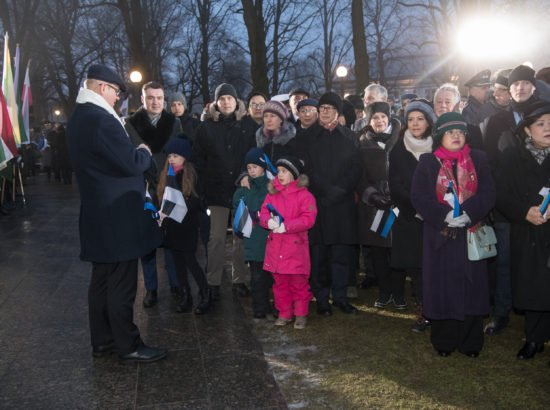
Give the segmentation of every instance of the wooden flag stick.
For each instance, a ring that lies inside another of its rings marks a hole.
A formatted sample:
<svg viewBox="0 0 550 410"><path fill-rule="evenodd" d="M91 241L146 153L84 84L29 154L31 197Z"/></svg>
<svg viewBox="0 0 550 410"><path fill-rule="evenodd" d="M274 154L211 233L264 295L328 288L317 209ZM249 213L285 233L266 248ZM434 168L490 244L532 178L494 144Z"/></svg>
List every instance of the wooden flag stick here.
<svg viewBox="0 0 550 410"><path fill-rule="evenodd" d="M18 170L20 186L21 191L22 195L22 200L24 205L26 205L26 198L25 196L23 183L22 178L21 171L19 163L18 162L18 167L17 165Z"/></svg>
<svg viewBox="0 0 550 410"><path fill-rule="evenodd" d="M12 166L12 202L15 203L16 191L15 193L16 187L16 180L15 176L16 168L16 162L14 159Z"/></svg>

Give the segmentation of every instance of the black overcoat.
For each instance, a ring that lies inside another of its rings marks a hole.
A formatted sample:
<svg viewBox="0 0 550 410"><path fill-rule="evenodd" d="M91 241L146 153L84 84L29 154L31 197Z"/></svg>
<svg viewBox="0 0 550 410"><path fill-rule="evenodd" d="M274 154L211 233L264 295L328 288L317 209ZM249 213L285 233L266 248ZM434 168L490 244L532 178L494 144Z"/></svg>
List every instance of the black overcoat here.
<svg viewBox="0 0 550 410"><path fill-rule="evenodd" d="M451 319L464 321L465 315L485 315L489 313L489 297L487 261L469 261L467 254L466 231L471 225L458 229L455 240L440 233L446 226L444 220L451 207L438 201L436 195L436 180L441 166L434 154L422 154L414 174L411 189L411 202L424 221L423 252L423 307L425 316L431 319ZM484 219L495 204L496 192L491 172L484 151L472 150L470 154L476 170L478 187L476 194L464 201L461 206L474 224Z"/></svg>
<svg viewBox="0 0 550 410"><path fill-rule="evenodd" d="M530 207L540 205L544 198L538 194L541 188L547 184L550 177L550 157L546 157L545 161L540 166L535 160L532 155L522 144L519 148L510 148L503 153L497 178L497 209L505 215L511 223L511 265L513 300L515 306L519 309L542 311L550 311L550 269L546 266L550 255L550 223L546 223L536 226L528 222L525 218Z"/></svg>
<svg viewBox="0 0 550 410"><path fill-rule="evenodd" d="M67 125L67 142L72 163L77 177L81 199L79 226L80 226L81 260L104 263L129 261L145 255L162 243L162 236L159 228L149 212L143 211L145 191L143 172L150 167L151 157L145 149L136 149L128 137L121 123L104 109L91 103L78 104Z"/></svg>

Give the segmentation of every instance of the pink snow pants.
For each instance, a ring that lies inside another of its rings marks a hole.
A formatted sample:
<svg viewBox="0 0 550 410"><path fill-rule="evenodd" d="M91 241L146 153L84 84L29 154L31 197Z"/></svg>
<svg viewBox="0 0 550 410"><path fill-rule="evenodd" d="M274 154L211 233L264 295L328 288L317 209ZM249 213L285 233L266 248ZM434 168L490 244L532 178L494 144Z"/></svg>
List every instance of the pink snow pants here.
<svg viewBox="0 0 550 410"><path fill-rule="evenodd" d="M313 297L312 293L310 292L309 279L308 275L292 274L280 274L272 273L274 280L273 288L275 303L275 307L279 312L279 316L288 319L292 319L293 315L298 316L307 316L309 309L309 303Z"/></svg>

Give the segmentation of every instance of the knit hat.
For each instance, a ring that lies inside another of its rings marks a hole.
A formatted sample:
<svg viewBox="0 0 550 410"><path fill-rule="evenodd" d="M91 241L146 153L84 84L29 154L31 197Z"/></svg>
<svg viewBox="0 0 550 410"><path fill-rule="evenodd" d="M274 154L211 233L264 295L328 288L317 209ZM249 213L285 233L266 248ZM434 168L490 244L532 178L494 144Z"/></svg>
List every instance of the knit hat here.
<svg viewBox="0 0 550 410"><path fill-rule="evenodd" d="M391 116L390 111L390 105L386 102L382 102L378 101L370 104L366 106L364 111L365 113L365 118L367 122L367 124L370 124L371 119L374 114L380 112L380 113L384 113L388 118L389 121Z"/></svg>
<svg viewBox="0 0 550 410"><path fill-rule="evenodd" d="M436 138L440 140L445 132L455 129L462 130L467 134L468 132L466 119L460 114L455 112L448 112L441 115L437 120L436 124L434 128L434 141Z"/></svg>
<svg viewBox="0 0 550 410"><path fill-rule="evenodd" d="M348 100L354 107L354 109L361 110L365 109L364 108L364 102L362 98L358 95L356 95L350 94L344 98L344 100Z"/></svg>
<svg viewBox="0 0 550 410"><path fill-rule="evenodd" d="M167 98L167 107L170 108L173 102L177 101L181 102L186 109L187 109L187 104L185 96L180 92L176 92L172 94Z"/></svg>
<svg viewBox="0 0 550 410"><path fill-rule="evenodd" d="M282 166L288 170L292 174L294 179L297 179L299 175L303 173L304 169L304 165L303 161L293 156L287 155L279 158L276 162L276 167Z"/></svg>
<svg viewBox="0 0 550 410"><path fill-rule="evenodd" d="M215 93L215 101L217 102L221 96L225 95L229 95L236 99L237 101L237 93L234 87L230 84L226 83L222 83L216 88Z"/></svg>
<svg viewBox="0 0 550 410"><path fill-rule="evenodd" d="M291 89L291 91L289 93L289 97L290 97L297 94L303 94L307 96L309 98L310 95L308 91L307 92L304 88L298 87Z"/></svg>
<svg viewBox="0 0 550 410"><path fill-rule="evenodd" d="M308 99L301 100L298 104L297 107L298 111L301 107L308 106L312 106L317 108L318 106L318 102L317 100L308 98Z"/></svg>
<svg viewBox="0 0 550 410"><path fill-rule="evenodd" d="M423 113L426 117L426 118L430 125L433 125L437 119L433 109L432 104L428 100L420 98L421 99L414 99L410 101L406 107L404 116L405 122L407 122L408 116L411 112L415 111L419 111Z"/></svg>
<svg viewBox="0 0 550 410"><path fill-rule="evenodd" d="M263 114L264 113L268 112L278 116L283 122L288 118L288 111L285 106L281 102L272 100L270 100L265 103L263 110Z"/></svg>
<svg viewBox="0 0 550 410"><path fill-rule="evenodd" d="M183 157L188 161L191 157L192 151L190 143L186 139L178 138L174 138L170 140L165 146L164 150L167 155L174 153L179 155Z"/></svg>
<svg viewBox="0 0 550 410"><path fill-rule="evenodd" d="M245 157L245 165L252 164L258 165L264 169L267 169L267 165L265 160L264 153L262 149L257 147L254 147L249 150Z"/></svg>
<svg viewBox="0 0 550 410"><path fill-rule="evenodd" d="M510 86L515 82L523 80L531 82L534 85L536 85L535 80L535 71L531 68L527 66L523 65L518 65L520 66L515 67L510 74L508 79L508 83Z"/></svg>
<svg viewBox="0 0 550 410"><path fill-rule="evenodd" d="M343 105L342 100L339 95L334 92L328 92L324 94L323 94L319 100L319 107L323 105L330 105L334 107L338 110L338 113L342 113Z"/></svg>

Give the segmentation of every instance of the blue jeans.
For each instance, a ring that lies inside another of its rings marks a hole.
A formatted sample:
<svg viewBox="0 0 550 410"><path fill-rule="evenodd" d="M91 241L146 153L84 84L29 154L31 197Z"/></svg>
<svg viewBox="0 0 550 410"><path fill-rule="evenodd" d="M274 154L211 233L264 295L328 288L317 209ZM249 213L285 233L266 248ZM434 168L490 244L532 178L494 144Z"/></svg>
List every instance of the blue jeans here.
<svg viewBox="0 0 550 410"><path fill-rule="evenodd" d="M510 239L510 223L506 222L495 222L494 226L497 239L496 273L495 278L494 301L494 316L508 317L509 313L512 308L511 270Z"/></svg>
<svg viewBox="0 0 550 410"><path fill-rule="evenodd" d="M141 261L143 272L145 288L149 291L157 290L158 284L158 278L156 260L156 249L148 254L141 257ZM164 248L165 262L165 266L168 276L169 282L171 287L176 287L180 285L177 278L176 270L172 254L168 249Z"/></svg>

